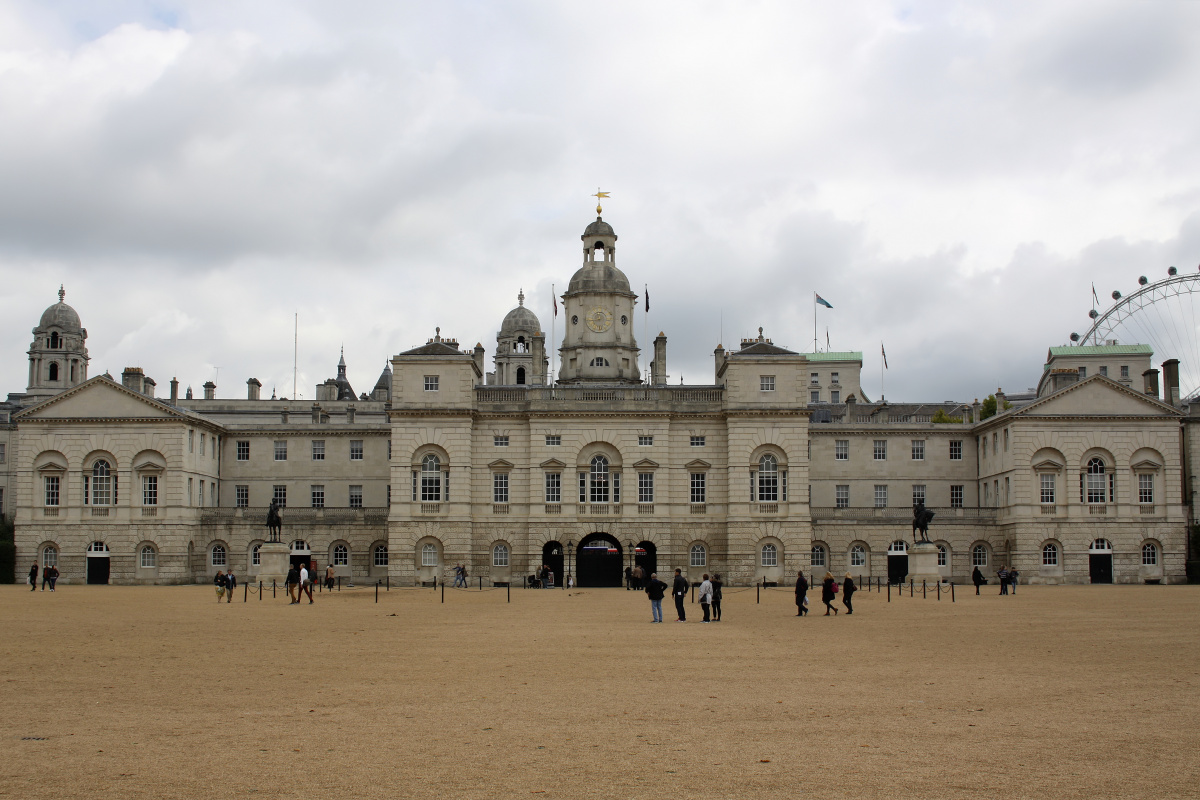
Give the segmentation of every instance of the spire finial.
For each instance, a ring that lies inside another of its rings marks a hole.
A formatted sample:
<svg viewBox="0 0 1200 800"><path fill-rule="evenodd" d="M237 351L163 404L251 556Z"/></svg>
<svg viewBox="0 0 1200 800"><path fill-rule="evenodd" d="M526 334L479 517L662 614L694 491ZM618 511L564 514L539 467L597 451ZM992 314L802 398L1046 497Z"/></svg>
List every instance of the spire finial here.
<svg viewBox="0 0 1200 800"><path fill-rule="evenodd" d="M519 291L518 298L519 306L523 306L524 302L525 296L523 292L523 288Z"/></svg>
<svg viewBox="0 0 1200 800"><path fill-rule="evenodd" d="M64 302L65 292L64 286L60 283L60 288L58 294L60 303Z"/></svg>
<svg viewBox="0 0 1200 800"><path fill-rule="evenodd" d="M610 193L602 191L598 188L597 193L591 196L597 197L598 201L596 211L598 215L602 214L602 207L600 201L603 199L608 198Z"/></svg>

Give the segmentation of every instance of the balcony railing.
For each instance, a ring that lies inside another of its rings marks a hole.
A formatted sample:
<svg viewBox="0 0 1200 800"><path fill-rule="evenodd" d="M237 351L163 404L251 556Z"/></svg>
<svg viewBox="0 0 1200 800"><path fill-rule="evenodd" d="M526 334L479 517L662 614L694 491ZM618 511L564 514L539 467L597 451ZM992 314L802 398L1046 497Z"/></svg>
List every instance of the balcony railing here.
<svg viewBox="0 0 1200 800"><path fill-rule="evenodd" d="M1107 505L1089 505L1088 507L1089 515L1107 515Z"/></svg>
<svg viewBox="0 0 1200 800"><path fill-rule="evenodd" d="M547 503L544 507L544 514L561 514L562 506L560 503Z"/></svg>
<svg viewBox="0 0 1200 800"><path fill-rule="evenodd" d="M694 515L699 514L701 515L706 514L706 504L702 503L691 503L689 506L689 513Z"/></svg>
<svg viewBox="0 0 1200 800"><path fill-rule="evenodd" d="M654 503L640 503L637 505L638 515L650 515L654 514Z"/></svg>
<svg viewBox="0 0 1200 800"><path fill-rule="evenodd" d="M59 517L59 507L43 507L43 517Z"/></svg>
<svg viewBox="0 0 1200 800"><path fill-rule="evenodd" d="M761 514L777 514L779 511L778 503L757 503L757 512Z"/></svg>
<svg viewBox="0 0 1200 800"><path fill-rule="evenodd" d="M107 507L91 507L91 516L96 517L105 517L109 516L110 509Z"/></svg>
<svg viewBox="0 0 1200 800"><path fill-rule="evenodd" d="M1057 515L1057 506L1052 504L1041 505L1041 515Z"/></svg>
<svg viewBox="0 0 1200 800"><path fill-rule="evenodd" d="M145 506L141 508L141 516L146 517L154 517L158 515L158 508L155 506Z"/></svg>
<svg viewBox="0 0 1200 800"><path fill-rule="evenodd" d="M493 514L505 514L505 515L509 513L509 504L505 503L494 503L492 509Z"/></svg>
<svg viewBox="0 0 1200 800"><path fill-rule="evenodd" d="M1152 515L1156 513L1156 509L1155 505L1151 504L1144 504L1139 506L1139 513L1145 515Z"/></svg>

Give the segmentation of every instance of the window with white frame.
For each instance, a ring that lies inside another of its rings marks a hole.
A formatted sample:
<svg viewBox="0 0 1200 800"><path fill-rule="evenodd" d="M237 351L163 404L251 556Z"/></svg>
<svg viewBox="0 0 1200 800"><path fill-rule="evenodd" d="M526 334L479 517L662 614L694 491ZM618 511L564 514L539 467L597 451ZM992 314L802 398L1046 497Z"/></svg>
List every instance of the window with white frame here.
<svg viewBox="0 0 1200 800"><path fill-rule="evenodd" d="M188 447L189 453L195 452L194 451L195 430L188 430Z"/></svg>
<svg viewBox="0 0 1200 800"><path fill-rule="evenodd" d="M700 472L695 472L690 474L690 503L695 504L702 504L706 503L706 473Z"/></svg>
<svg viewBox="0 0 1200 800"><path fill-rule="evenodd" d="M250 442L247 440L240 440L236 442L236 460L241 461L248 461L250 456Z"/></svg>
<svg viewBox="0 0 1200 800"><path fill-rule="evenodd" d="M545 435L545 446L561 446L562 440L561 435Z"/></svg>
<svg viewBox="0 0 1200 800"><path fill-rule="evenodd" d="M654 503L654 472L638 472L638 503Z"/></svg>
<svg viewBox="0 0 1200 800"><path fill-rule="evenodd" d="M638 440L638 446L653 446L654 441L654 437L651 435L639 435Z"/></svg>
<svg viewBox="0 0 1200 800"><path fill-rule="evenodd" d="M604 455L596 455L591 460L588 474L588 501L592 503L610 503L610 466L609 461Z"/></svg>
<svg viewBox="0 0 1200 800"><path fill-rule="evenodd" d="M921 484L917 485L912 485L912 504L915 506L919 504L924 505L926 500L926 485Z"/></svg>
<svg viewBox="0 0 1200 800"><path fill-rule="evenodd" d="M492 550L492 567L509 567L509 549L507 545L502 543L497 543Z"/></svg>
<svg viewBox="0 0 1200 800"><path fill-rule="evenodd" d="M509 502L509 474L506 472L495 472L493 475L493 503L504 504Z"/></svg>
<svg viewBox="0 0 1200 800"><path fill-rule="evenodd" d="M840 439L835 441L835 460L848 460L849 456L849 439Z"/></svg>
<svg viewBox="0 0 1200 800"><path fill-rule="evenodd" d="M835 485L835 504L837 508L849 508L849 503L850 489L849 485Z"/></svg>
<svg viewBox="0 0 1200 800"><path fill-rule="evenodd" d="M760 375L760 391L775 391L775 375Z"/></svg>
<svg viewBox="0 0 1200 800"><path fill-rule="evenodd" d="M143 506L154 506L158 505L158 477L155 475L142 475L143 491L143 498L142 502Z"/></svg>
<svg viewBox="0 0 1200 800"><path fill-rule="evenodd" d="M1045 473L1040 474L1040 500L1041 504L1052 505L1056 503L1056 475Z"/></svg>
<svg viewBox="0 0 1200 800"><path fill-rule="evenodd" d="M90 505L99 506L115 505L113 494L113 479L109 463L105 459L100 459L95 462L91 471L90 481Z"/></svg>
<svg viewBox="0 0 1200 800"><path fill-rule="evenodd" d="M839 385L839 372L835 371L830 373L830 378L831 384L835 385Z"/></svg>
<svg viewBox="0 0 1200 800"><path fill-rule="evenodd" d="M986 567L988 564L988 550L983 544L977 544L972 549L972 567Z"/></svg>
<svg viewBox="0 0 1200 800"><path fill-rule="evenodd" d="M359 509L363 507L363 485L350 485L348 494L349 508Z"/></svg>
<svg viewBox="0 0 1200 800"><path fill-rule="evenodd" d="M887 460L887 440L873 440L873 460Z"/></svg>
<svg viewBox="0 0 1200 800"><path fill-rule="evenodd" d="M1058 565L1059 561L1059 549L1057 545L1053 543L1046 543L1042 549L1042 565L1054 567Z"/></svg>
<svg viewBox="0 0 1200 800"><path fill-rule="evenodd" d="M287 461L287 440L276 440L273 442L274 452L274 461Z"/></svg>
<svg viewBox="0 0 1200 800"><path fill-rule="evenodd" d="M364 460L364 440L350 440L349 445L349 456L351 461L360 461Z"/></svg>
<svg viewBox="0 0 1200 800"><path fill-rule="evenodd" d="M850 554L850 566L862 568L866 563L866 553L865 548L861 545L856 544L851 547Z"/></svg>
<svg viewBox="0 0 1200 800"><path fill-rule="evenodd" d="M332 559L333 566L338 567L344 567L349 565L349 550L347 545L343 544L336 544L333 550Z"/></svg>
<svg viewBox="0 0 1200 800"><path fill-rule="evenodd" d="M810 372L810 385L819 385L820 382L819 377L819 373L815 372Z"/></svg>
<svg viewBox="0 0 1200 800"><path fill-rule="evenodd" d="M925 460L925 440L911 440L911 460Z"/></svg>
<svg viewBox="0 0 1200 800"><path fill-rule="evenodd" d="M949 443L949 460L962 460L962 440L951 440Z"/></svg>
<svg viewBox="0 0 1200 800"><path fill-rule="evenodd" d="M190 506L193 504L194 479L192 477L188 477L187 482L187 505Z"/></svg>
<svg viewBox="0 0 1200 800"><path fill-rule="evenodd" d="M493 444L497 447L509 447L509 436L505 435L494 435L493 440L494 438Z"/></svg>
<svg viewBox="0 0 1200 800"><path fill-rule="evenodd" d="M827 555L825 547L819 544L811 546L810 555L810 563L811 567L826 567L827 563Z"/></svg>
<svg viewBox="0 0 1200 800"><path fill-rule="evenodd" d="M1120 377L1123 379L1129 379L1129 366L1124 365L1120 367Z"/></svg>
<svg viewBox="0 0 1200 800"><path fill-rule="evenodd" d="M763 567L774 567L778 566L778 551L776 545L771 543L767 543L761 546L760 555L760 565Z"/></svg>
<svg viewBox="0 0 1200 800"><path fill-rule="evenodd" d="M888 494L887 485L874 485L874 507L879 508L883 508L887 507Z"/></svg>
<svg viewBox="0 0 1200 800"><path fill-rule="evenodd" d="M201 433L200 438L200 448L199 452L201 456L205 454L206 438L207 438L205 433Z"/></svg>
<svg viewBox="0 0 1200 800"><path fill-rule="evenodd" d="M438 565L438 555L437 546L432 543L426 543L422 546L421 557L421 563L423 567L434 567Z"/></svg>
<svg viewBox="0 0 1200 800"><path fill-rule="evenodd" d="M689 565L693 568L698 568L707 566L707 553L704 545L698 543L692 545L690 549L690 556Z"/></svg>
<svg viewBox="0 0 1200 800"><path fill-rule="evenodd" d="M442 479L443 475L439 457L434 454L427 454L422 459L422 467L420 473L420 502L439 502L442 498Z"/></svg>
<svg viewBox="0 0 1200 800"><path fill-rule="evenodd" d="M275 503L281 508L287 507L287 485L274 485L272 497Z"/></svg>
<svg viewBox="0 0 1200 800"><path fill-rule="evenodd" d="M964 485L950 485L950 504L951 508L962 508L964 500Z"/></svg>
<svg viewBox="0 0 1200 800"><path fill-rule="evenodd" d="M142 569L153 569L157 567L157 552L153 546L145 545L140 550L140 554L139 564Z"/></svg>
<svg viewBox="0 0 1200 800"><path fill-rule="evenodd" d="M50 507L56 507L60 505L60 494L61 480L60 476L44 476L45 506Z"/></svg>
<svg viewBox="0 0 1200 800"><path fill-rule="evenodd" d="M1153 474L1142 473L1138 475L1138 496L1140 504L1154 504L1154 478Z"/></svg>
<svg viewBox="0 0 1200 800"><path fill-rule="evenodd" d="M1103 459L1098 457L1092 457L1086 466L1085 479L1086 504L1104 504L1106 500L1106 465Z"/></svg>
<svg viewBox="0 0 1200 800"><path fill-rule="evenodd" d="M758 502L779 502L779 474L777 458L768 452L759 459L757 482L757 496Z"/></svg>
<svg viewBox="0 0 1200 800"><path fill-rule="evenodd" d="M251 564L256 567L261 565L261 544L257 544L252 548L251 557Z"/></svg>
<svg viewBox="0 0 1200 800"><path fill-rule="evenodd" d="M691 435L690 438L690 446L695 447L702 447L706 446L706 437L703 435Z"/></svg>
<svg viewBox="0 0 1200 800"><path fill-rule="evenodd" d="M227 551L223 544L215 544L211 550L211 557L210 562L213 567L224 567L227 563Z"/></svg>
<svg viewBox="0 0 1200 800"><path fill-rule="evenodd" d="M198 505L203 508L205 504L205 497L206 481L202 479L199 482Z"/></svg>
<svg viewBox="0 0 1200 800"><path fill-rule="evenodd" d="M810 403L820 403L820 390L810 390Z"/></svg>
<svg viewBox="0 0 1200 800"><path fill-rule="evenodd" d="M561 483L562 477L560 472L545 472L545 498L544 502L548 504L558 504L562 502L562 487Z"/></svg>
<svg viewBox="0 0 1200 800"><path fill-rule="evenodd" d="M831 390L830 395L830 402L834 404L840 403L840 394L841 394L839 390Z"/></svg>
<svg viewBox="0 0 1200 800"><path fill-rule="evenodd" d="M429 392L439 391L439 375L426 375L424 378L424 391Z"/></svg>
<svg viewBox="0 0 1200 800"><path fill-rule="evenodd" d="M324 485L311 485L311 507L317 509L325 507L325 489Z"/></svg>
<svg viewBox="0 0 1200 800"><path fill-rule="evenodd" d="M58 549L52 545L47 545L42 549L41 558L43 568L48 567L56 567L58 560Z"/></svg>
<svg viewBox="0 0 1200 800"><path fill-rule="evenodd" d="M245 508L249 506L249 485L235 485L235 506L239 508Z"/></svg>
<svg viewBox="0 0 1200 800"><path fill-rule="evenodd" d="M948 551L945 545L937 544L938 559L936 564L940 567L944 567L948 565Z"/></svg>
<svg viewBox="0 0 1200 800"><path fill-rule="evenodd" d="M313 440L311 443L311 456L312 460L316 461L325 460L325 440Z"/></svg>
<svg viewBox="0 0 1200 800"><path fill-rule="evenodd" d="M1010 431L1007 427L1003 432L1003 446L1004 452L1008 452L1009 446Z"/></svg>
<svg viewBox="0 0 1200 800"><path fill-rule="evenodd" d="M1153 543L1148 542L1143 544L1141 551L1142 555L1142 566L1157 566L1159 561L1158 552L1158 547Z"/></svg>
<svg viewBox="0 0 1200 800"><path fill-rule="evenodd" d="M373 564L377 567L384 567L389 565L389 553L386 545L377 545L373 550Z"/></svg>

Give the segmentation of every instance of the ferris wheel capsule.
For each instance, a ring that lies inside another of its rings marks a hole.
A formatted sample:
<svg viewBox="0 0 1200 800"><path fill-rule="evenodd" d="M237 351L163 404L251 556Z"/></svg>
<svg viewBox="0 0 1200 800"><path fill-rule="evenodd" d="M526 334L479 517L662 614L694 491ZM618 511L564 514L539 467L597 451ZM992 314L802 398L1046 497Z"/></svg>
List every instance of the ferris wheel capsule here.
<svg viewBox="0 0 1200 800"><path fill-rule="evenodd" d="M1070 340L1073 342L1078 342L1080 338L1080 337L1079 333L1074 332L1070 334Z"/></svg>
<svg viewBox="0 0 1200 800"><path fill-rule="evenodd" d="M1121 296L1122 296L1120 292L1116 290L1114 290L1111 295L1113 300L1115 301L1120 300Z"/></svg>
<svg viewBox="0 0 1200 800"><path fill-rule="evenodd" d="M1173 277L1177 274L1177 270L1176 267L1172 266L1168 268L1168 275Z"/></svg>
<svg viewBox="0 0 1200 800"><path fill-rule="evenodd" d="M1139 286L1144 286L1148 284L1148 278L1145 276L1141 276L1138 280Z"/></svg>
<svg viewBox="0 0 1200 800"><path fill-rule="evenodd" d="M1099 316L1099 312L1095 309L1093 309L1089 311L1089 316L1091 319L1095 319Z"/></svg>

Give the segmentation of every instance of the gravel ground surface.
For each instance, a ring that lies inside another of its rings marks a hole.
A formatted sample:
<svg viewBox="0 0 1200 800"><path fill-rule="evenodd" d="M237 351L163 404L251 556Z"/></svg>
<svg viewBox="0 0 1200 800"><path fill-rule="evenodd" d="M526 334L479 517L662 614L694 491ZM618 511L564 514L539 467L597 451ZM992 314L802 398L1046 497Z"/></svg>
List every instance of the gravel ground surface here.
<svg viewBox="0 0 1200 800"><path fill-rule="evenodd" d="M689 603L687 624L676 623L668 597L664 624L653 626L646 595L617 589L546 590L466 591L396 590L375 595L374 587L316 596L316 604L289 606L285 595L217 604L211 587L61 587L54 593L0 586L3 705L0 795L28 797L545 797L549 798L1002 797L1195 797L1200 791L1200 586L1026 587L1010 598L959 587L956 602L859 592L854 616L820 617L816 592L811 617L797 619L790 590L726 590L724 621L699 625L700 607Z"/></svg>

